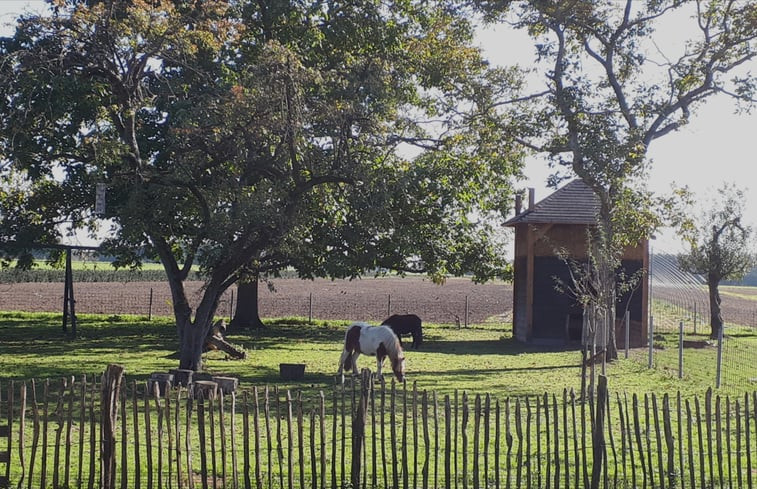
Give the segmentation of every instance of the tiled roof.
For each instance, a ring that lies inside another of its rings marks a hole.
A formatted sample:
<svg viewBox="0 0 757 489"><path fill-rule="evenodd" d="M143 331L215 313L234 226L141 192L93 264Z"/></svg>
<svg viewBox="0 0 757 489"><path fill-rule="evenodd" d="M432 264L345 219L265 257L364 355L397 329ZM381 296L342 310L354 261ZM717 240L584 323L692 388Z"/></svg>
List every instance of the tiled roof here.
<svg viewBox="0 0 757 489"><path fill-rule="evenodd" d="M596 217L599 207L599 201L593 190L580 179L575 179L534 205L532 209L526 209L506 222L505 226L513 226L517 224L527 223L592 224L596 223Z"/></svg>

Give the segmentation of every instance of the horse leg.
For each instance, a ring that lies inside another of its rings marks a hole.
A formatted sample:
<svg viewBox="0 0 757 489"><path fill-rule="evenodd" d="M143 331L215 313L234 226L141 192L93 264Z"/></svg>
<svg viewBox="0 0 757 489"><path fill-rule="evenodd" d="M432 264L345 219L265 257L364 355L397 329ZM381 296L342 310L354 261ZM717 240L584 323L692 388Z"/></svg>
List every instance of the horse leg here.
<svg viewBox="0 0 757 489"><path fill-rule="evenodd" d="M377 354L376 356L377 360L376 379L382 379L383 377L382 371L382 367L385 356L378 353Z"/></svg>
<svg viewBox="0 0 757 489"><path fill-rule="evenodd" d="M338 367L337 376L341 376L341 383L344 384L344 376L343 371L345 364L349 362L351 367L350 352L345 348L341 354Z"/></svg>
<svg viewBox="0 0 757 489"><path fill-rule="evenodd" d="M357 358L359 357L360 353L359 351L355 351L352 355L352 362L351 367L353 372L353 376L358 376L359 374L358 368L357 365Z"/></svg>

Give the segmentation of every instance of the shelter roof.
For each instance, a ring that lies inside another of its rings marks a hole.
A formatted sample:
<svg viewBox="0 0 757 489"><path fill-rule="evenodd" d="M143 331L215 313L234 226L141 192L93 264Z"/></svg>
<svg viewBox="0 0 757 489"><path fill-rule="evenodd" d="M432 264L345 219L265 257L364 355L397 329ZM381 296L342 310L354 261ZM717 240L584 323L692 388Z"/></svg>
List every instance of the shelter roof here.
<svg viewBox="0 0 757 489"><path fill-rule="evenodd" d="M580 179L575 179L542 200L508 220L504 225L513 226L523 223L536 224L544 224L548 223L557 224L595 224L597 214L599 210L599 200L593 190Z"/></svg>

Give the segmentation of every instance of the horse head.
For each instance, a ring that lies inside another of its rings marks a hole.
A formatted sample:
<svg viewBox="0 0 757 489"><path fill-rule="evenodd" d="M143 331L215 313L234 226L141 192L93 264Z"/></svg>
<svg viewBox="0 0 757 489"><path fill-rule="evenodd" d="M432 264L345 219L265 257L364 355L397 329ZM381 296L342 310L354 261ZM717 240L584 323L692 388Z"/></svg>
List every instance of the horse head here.
<svg viewBox="0 0 757 489"><path fill-rule="evenodd" d="M396 377L399 382L404 382L405 378L405 359L401 352L399 356L395 358L390 357L392 369Z"/></svg>

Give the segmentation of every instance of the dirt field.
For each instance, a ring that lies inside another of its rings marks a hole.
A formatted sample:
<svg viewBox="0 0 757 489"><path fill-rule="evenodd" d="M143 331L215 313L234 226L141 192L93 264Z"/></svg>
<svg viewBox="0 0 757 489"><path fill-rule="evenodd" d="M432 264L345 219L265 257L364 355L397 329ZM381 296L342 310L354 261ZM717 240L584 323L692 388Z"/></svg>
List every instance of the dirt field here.
<svg viewBox="0 0 757 489"><path fill-rule="evenodd" d="M489 320L511 321L512 289L510 285L501 283L475 284L469 280L460 278L449 279L444 285L436 285L426 279L417 277L407 278L385 277L348 281L280 279L273 281L273 292L264 284L260 285L260 309L262 318L296 316L317 319L338 319L380 321L390 314L413 313L422 317L424 321L447 324L464 323L476 324ZM164 316L172 315L170 292L166 283L158 282L118 283L102 282L98 283L75 283L74 289L77 313L130 314ZM18 284L0 284L0 310L37 311L55 312L62 311L63 283L22 283ZM231 315L236 301L236 288L226 293L219 307L219 315ZM202 282L189 282L186 287L192 301L198 300Z"/></svg>

